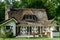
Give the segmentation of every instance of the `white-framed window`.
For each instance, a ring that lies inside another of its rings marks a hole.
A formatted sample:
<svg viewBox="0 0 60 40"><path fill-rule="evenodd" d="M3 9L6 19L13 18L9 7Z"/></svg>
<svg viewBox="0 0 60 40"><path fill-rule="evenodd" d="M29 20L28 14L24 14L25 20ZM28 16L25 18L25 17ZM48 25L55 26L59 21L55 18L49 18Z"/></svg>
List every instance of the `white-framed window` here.
<svg viewBox="0 0 60 40"><path fill-rule="evenodd" d="M6 26L6 30L8 30L12 29L12 26Z"/></svg>

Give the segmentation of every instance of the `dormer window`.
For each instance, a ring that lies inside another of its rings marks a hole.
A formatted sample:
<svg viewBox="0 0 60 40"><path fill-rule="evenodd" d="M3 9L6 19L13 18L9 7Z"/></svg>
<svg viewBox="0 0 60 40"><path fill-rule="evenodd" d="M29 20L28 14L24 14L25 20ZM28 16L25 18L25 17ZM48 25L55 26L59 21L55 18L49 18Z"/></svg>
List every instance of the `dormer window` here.
<svg viewBox="0 0 60 40"><path fill-rule="evenodd" d="M22 20L29 21L37 21L37 17L34 15L24 15Z"/></svg>

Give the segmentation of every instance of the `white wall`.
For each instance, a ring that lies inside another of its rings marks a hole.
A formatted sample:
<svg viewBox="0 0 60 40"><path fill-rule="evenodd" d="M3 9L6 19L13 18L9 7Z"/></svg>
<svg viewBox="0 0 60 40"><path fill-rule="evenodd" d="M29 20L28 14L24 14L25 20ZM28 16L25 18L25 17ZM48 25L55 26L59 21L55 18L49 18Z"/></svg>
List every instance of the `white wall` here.
<svg viewBox="0 0 60 40"><path fill-rule="evenodd" d="M53 38L53 36L60 36L60 33L58 32L53 32L51 31L56 30L55 27L57 26L52 26L50 29L50 34L51 32L50 37ZM60 26L59 29L60 31Z"/></svg>
<svg viewBox="0 0 60 40"><path fill-rule="evenodd" d="M60 36L59 34L60 34L59 32L53 32L53 36Z"/></svg>
<svg viewBox="0 0 60 40"><path fill-rule="evenodd" d="M51 26L53 27L50 27L50 37L53 38L53 32L51 31L55 30L55 26Z"/></svg>
<svg viewBox="0 0 60 40"><path fill-rule="evenodd" d="M16 23L13 21L10 22L6 25L9 25L13 26L12 29L13 35L16 36Z"/></svg>
<svg viewBox="0 0 60 40"><path fill-rule="evenodd" d="M3 29L3 25L1 28L1 33L5 34Z"/></svg>
<svg viewBox="0 0 60 40"><path fill-rule="evenodd" d="M16 36L16 23L13 21L11 21L4 25L5 26L12 26L13 37L14 36Z"/></svg>

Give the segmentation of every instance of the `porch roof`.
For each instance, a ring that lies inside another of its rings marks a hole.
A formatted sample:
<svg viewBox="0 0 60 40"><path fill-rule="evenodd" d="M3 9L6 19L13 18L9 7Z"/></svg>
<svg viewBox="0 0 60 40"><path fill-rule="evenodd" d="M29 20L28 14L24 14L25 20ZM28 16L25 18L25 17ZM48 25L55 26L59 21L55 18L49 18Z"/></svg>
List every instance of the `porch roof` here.
<svg viewBox="0 0 60 40"><path fill-rule="evenodd" d="M40 26L46 27L50 27L52 25L50 24L46 24L36 23L38 22L35 23L31 22L33 23L29 22L22 22L16 26L18 27L23 26L27 27L25 26L32 26L33 27L38 26L42 27Z"/></svg>

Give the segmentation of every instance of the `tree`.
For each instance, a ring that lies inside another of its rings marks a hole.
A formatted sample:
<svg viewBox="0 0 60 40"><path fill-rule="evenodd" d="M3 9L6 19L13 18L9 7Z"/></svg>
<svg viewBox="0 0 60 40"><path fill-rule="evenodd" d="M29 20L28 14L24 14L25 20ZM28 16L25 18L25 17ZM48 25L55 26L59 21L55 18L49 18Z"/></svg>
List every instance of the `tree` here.
<svg viewBox="0 0 60 40"><path fill-rule="evenodd" d="M34 1L28 5L27 4L27 8L35 8L40 9L44 8L44 3L41 1L36 1L38 0Z"/></svg>
<svg viewBox="0 0 60 40"><path fill-rule="evenodd" d="M57 15L55 16L60 16L60 4L56 9Z"/></svg>
<svg viewBox="0 0 60 40"><path fill-rule="evenodd" d="M57 18L56 16L57 25L60 25L60 16L58 16Z"/></svg>
<svg viewBox="0 0 60 40"><path fill-rule="evenodd" d="M27 0L21 0L20 2L21 8L26 8L26 7L28 4Z"/></svg>
<svg viewBox="0 0 60 40"><path fill-rule="evenodd" d="M53 3L51 2L49 2L45 4L45 8L47 13L48 19L53 19L56 15L56 9Z"/></svg>
<svg viewBox="0 0 60 40"><path fill-rule="evenodd" d="M56 10L56 14L57 12L56 16L56 20L58 25L60 25L60 5L59 5Z"/></svg>
<svg viewBox="0 0 60 40"><path fill-rule="evenodd" d="M3 21L5 16L5 13L4 15L5 11L5 6L4 2L0 2L0 21Z"/></svg>
<svg viewBox="0 0 60 40"><path fill-rule="evenodd" d="M55 7L57 8L60 4L60 0L51 0L51 2L53 2Z"/></svg>
<svg viewBox="0 0 60 40"><path fill-rule="evenodd" d="M12 8L21 8L21 6L19 2L18 1L14 1L13 3L12 1Z"/></svg>

